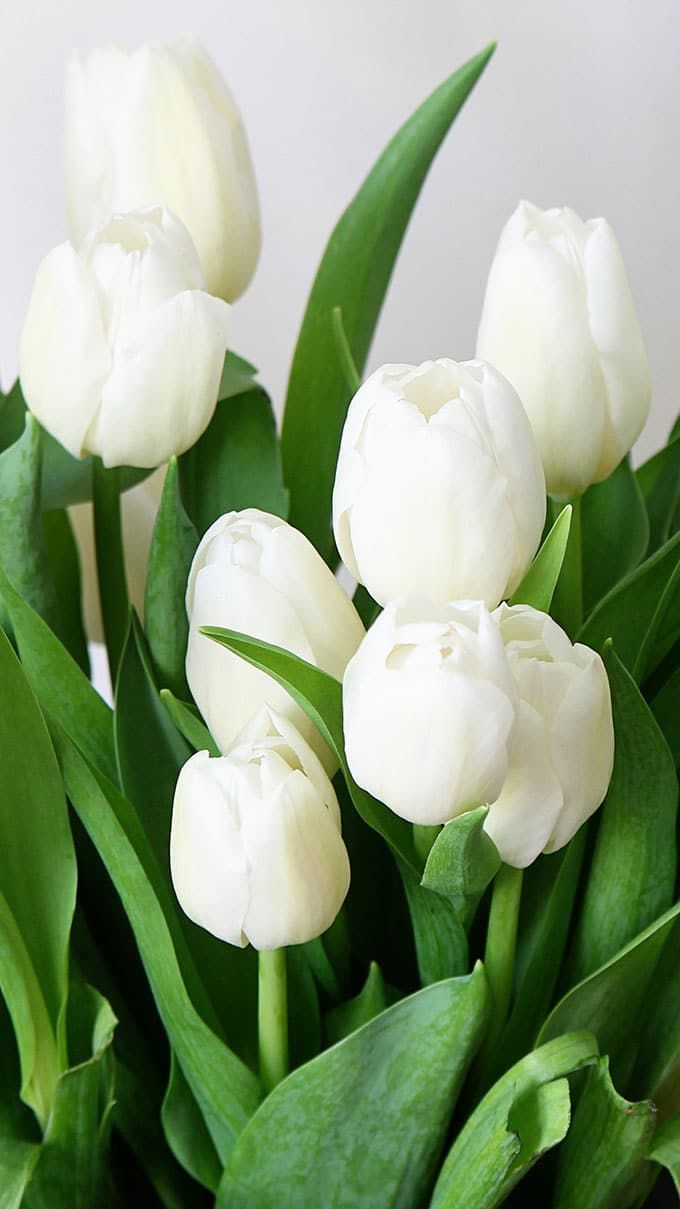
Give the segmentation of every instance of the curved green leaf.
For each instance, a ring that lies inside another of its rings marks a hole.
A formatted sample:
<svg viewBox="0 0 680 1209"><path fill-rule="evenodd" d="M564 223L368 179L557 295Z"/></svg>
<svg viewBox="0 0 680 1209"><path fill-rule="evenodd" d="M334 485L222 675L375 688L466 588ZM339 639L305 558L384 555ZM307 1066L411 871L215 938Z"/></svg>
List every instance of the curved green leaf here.
<svg viewBox="0 0 680 1209"><path fill-rule="evenodd" d="M49 571L55 593L59 620L58 633L67 649L87 676L90 672L89 657L83 619L80 567L78 550L70 519L67 511L62 509L42 513L43 537Z"/></svg>
<svg viewBox="0 0 680 1209"><path fill-rule="evenodd" d="M636 470L636 478L644 500L649 520L649 544L648 553L651 554L665 543L674 531L674 520L680 499L680 436L671 434L668 444Z"/></svg>
<svg viewBox="0 0 680 1209"><path fill-rule="evenodd" d="M458 816L446 824L439 833L427 858L422 878L423 885L450 900L465 927L469 928L482 895L501 867L501 856L483 827L489 807L483 806Z"/></svg>
<svg viewBox="0 0 680 1209"><path fill-rule="evenodd" d="M333 1045L364 1025L387 1009L399 996L386 985L379 967L375 962L371 962L366 980L359 994L352 999L340 1004L327 1014L324 1019L324 1034L327 1046Z"/></svg>
<svg viewBox="0 0 680 1209"><path fill-rule="evenodd" d="M189 1085L173 1052L171 1052L170 1076L161 1111L161 1117L164 1133L174 1155L183 1168L205 1187L215 1193L222 1173L222 1166L200 1110Z"/></svg>
<svg viewBox="0 0 680 1209"><path fill-rule="evenodd" d="M405 862L397 860L406 894L413 929L420 980L423 986L451 977L459 976L468 972L469 967L467 938L456 908L449 899L422 885L418 876Z"/></svg>
<svg viewBox="0 0 680 1209"><path fill-rule="evenodd" d="M18 593L56 630L59 622L56 595L52 581L44 542L40 511L40 481L42 460L41 429L33 417L27 412L24 432L20 438L0 455L0 563ZM0 621L3 615L2 600L0 596Z"/></svg>
<svg viewBox="0 0 680 1209"><path fill-rule="evenodd" d="M583 596L584 612L587 616L600 599L641 562L648 548L650 529L644 500L627 456L606 480L590 487L581 498Z"/></svg>
<svg viewBox="0 0 680 1209"><path fill-rule="evenodd" d="M184 668L189 629L185 603L186 588L191 564L199 539L195 528L185 512L179 492L177 459L173 458L168 465L160 504L154 529L149 559L145 594L144 625L150 651L160 684L181 696L188 695Z"/></svg>
<svg viewBox="0 0 680 1209"><path fill-rule="evenodd" d="M480 966L470 976L435 984L399 1002L290 1075L266 1099L237 1142L220 1188L218 1209L317 1209L321 1202L330 1209L378 1209L419 1204L429 1188L462 1080L481 1037L486 1015L486 980Z"/></svg>
<svg viewBox="0 0 680 1209"><path fill-rule="evenodd" d="M350 395L344 365L337 352L333 320L333 309L340 306L349 350L360 373L363 369L382 303L407 223L435 153L493 53L493 44L454 73L420 107L394 136L332 233L313 284L294 355L286 401L282 438L285 479L291 493L291 522L306 534L328 562L332 561L331 494L342 428Z"/></svg>
<svg viewBox="0 0 680 1209"><path fill-rule="evenodd" d="M510 599L509 604L523 603L545 612L549 611L565 557L569 538L573 508L567 504L562 510L552 526L521 583Z"/></svg>
<svg viewBox="0 0 680 1209"><path fill-rule="evenodd" d="M649 1158L666 1168L671 1174L677 1191L680 1196L680 1116L676 1116L665 1123L654 1136Z"/></svg>

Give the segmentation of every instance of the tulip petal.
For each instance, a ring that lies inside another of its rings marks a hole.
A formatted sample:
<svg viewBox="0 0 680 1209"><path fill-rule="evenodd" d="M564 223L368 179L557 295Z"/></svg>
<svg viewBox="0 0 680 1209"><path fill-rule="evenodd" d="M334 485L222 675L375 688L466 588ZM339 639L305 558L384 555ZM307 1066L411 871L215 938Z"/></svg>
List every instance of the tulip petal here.
<svg viewBox="0 0 680 1209"><path fill-rule="evenodd" d="M562 788L552 763L550 746L544 722L539 713L522 700L510 750L507 779L499 796L491 805L484 826L505 862L514 867L523 868L531 864L545 848L563 804Z"/></svg>

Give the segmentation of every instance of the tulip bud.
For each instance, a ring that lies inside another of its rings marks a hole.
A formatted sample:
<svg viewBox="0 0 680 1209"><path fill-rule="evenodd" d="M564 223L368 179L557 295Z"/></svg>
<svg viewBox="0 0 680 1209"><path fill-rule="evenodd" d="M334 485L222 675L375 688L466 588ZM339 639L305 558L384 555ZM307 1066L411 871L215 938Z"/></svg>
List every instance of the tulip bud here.
<svg viewBox="0 0 680 1209"><path fill-rule="evenodd" d="M619 245L609 224L602 217L584 222L569 208L543 211L523 201L503 229L489 276L477 341L477 354L493 363L513 383L529 416L540 451L549 492L557 496L578 496L590 485L606 478L630 449L646 423L650 402L650 377L644 345Z"/></svg>
<svg viewBox="0 0 680 1209"><path fill-rule="evenodd" d="M28 406L44 427L75 457L98 454L106 466L155 467L194 444L209 423L215 407L226 347L227 304L206 294L196 251L184 226L164 208L154 207L113 218L87 238L77 252L68 242L54 249L39 266L22 333L19 360L22 387Z"/></svg>
<svg viewBox="0 0 680 1209"><path fill-rule="evenodd" d="M566 634L549 616L526 605L500 606L493 616L498 625L520 699L520 715L510 751L508 778L501 792L491 806L485 826L507 864L525 868L543 851L552 852L564 846L604 800L613 769L614 741L610 688L601 656L583 644L572 644Z"/></svg>
<svg viewBox="0 0 680 1209"><path fill-rule="evenodd" d="M226 752L249 718L265 703L291 719L331 773L338 767L321 735L297 704L273 679L199 632L202 626L216 626L240 631L284 648L341 679L347 662L363 638L364 630L355 608L317 552L301 533L277 517L253 508L224 515L207 530L194 556L187 587L186 604L190 627L186 664L187 679L196 702L221 750Z"/></svg>
<svg viewBox="0 0 680 1209"><path fill-rule="evenodd" d="M346 670L343 685L344 732L347 761L355 781L403 818L419 824L437 824L497 798L506 778L509 747L516 715L516 690L497 626L482 603L467 601L438 606L413 598L393 601L373 624Z"/></svg>
<svg viewBox="0 0 680 1209"><path fill-rule="evenodd" d="M74 241L80 242L89 230L105 221L109 214L157 203L166 205L184 222L194 240L210 292L232 302L244 291L253 274L261 247L257 191L247 140L238 109L218 69L201 46L186 40L171 46L146 45L132 51L113 46L73 55L67 68L65 121L66 193L69 222Z"/></svg>
<svg viewBox="0 0 680 1209"><path fill-rule="evenodd" d="M518 585L538 546L545 517L545 487L539 457L525 413L513 388L495 369L480 362L458 363L445 359L416 366L386 365L364 382L350 405L342 437L333 496L333 522L336 541L344 563L382 605L402 595L423 595L437 603L464 598L482 599L492 608Z"/></svg>
<svg viewBox="0 0 680 1209"><path fill-rule="evenodd" d="M261 951L305 942L322 934L335 919L347 894L350 877L349 859L341 834L340 810L331 784L313 751L289 721L265 707L252 719L226 757L210 758L207 752L198 752L182 767L175 790L170 843L171 874L175 891L185 914L218 938L242 947L249 943Z"/></svg>

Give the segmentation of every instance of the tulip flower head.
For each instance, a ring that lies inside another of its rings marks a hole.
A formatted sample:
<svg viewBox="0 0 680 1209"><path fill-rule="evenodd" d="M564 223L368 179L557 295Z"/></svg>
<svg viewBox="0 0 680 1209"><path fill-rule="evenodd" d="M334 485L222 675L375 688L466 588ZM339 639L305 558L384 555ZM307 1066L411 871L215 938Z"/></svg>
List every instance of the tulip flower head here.
<svg viewBox="0 0 680 1209"><path fill-rule="evenodd" d="M106 466L156 467L192 446L207 426L214 411L225 354L228 306L205 292L202 272L191 238L182 223L163 207L156 206L113 217L88 236L77 251L68 242L58 246L45 258L38 269L22 333L19 358L22 389L28 406L41 423L74 457L98 454Z"/></svg>
<svg viewBox="0 0 680 1209"><path fill-rule="evenodd" d="M265 707L249 723L227 756L211 759L206 751L197 753L182 767L175 791L170 844L171 870L174 888L183 910L191 919L222 940L241 947L249 943L261 951L302 943L321 935L333 922L346 896L350 878L349 859L341 835L340 812L333 788L316 756L289 720Z"/></svg>
<svg viewBox="0 0 680 1209"><path fill-rule="evenodd" d="M518 585L537 548L545 517L545 486L540 461L530 426L514 389L494 368L481 362L458 363L443 359L418 366L386 365L374 373L361 387L350 404L342 437L333 496L333 525L339 552L350 571L382 605L403 595L423 595L438 604L465 598L483 599L491 609Z"/></svg>

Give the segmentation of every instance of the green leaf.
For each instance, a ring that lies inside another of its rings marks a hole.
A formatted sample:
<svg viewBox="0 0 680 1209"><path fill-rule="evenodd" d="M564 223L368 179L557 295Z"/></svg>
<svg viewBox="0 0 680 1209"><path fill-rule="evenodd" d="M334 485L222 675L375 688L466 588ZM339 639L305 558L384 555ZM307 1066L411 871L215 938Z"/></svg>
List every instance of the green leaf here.
<svg viewBox="0 0 680 1209"><path fill-rule="evenodd" d="M578 982L600 966L671 906L674 897L677 861L675 832L678 800L678 786L673 760L653 715L631 677L613 651L605 653L612 695L615 736L615 763L609 790L600 812L597 836L569 965L569 980Z"/></svg>
<svg viewBox="0 0 680 1209"><path fill-rule="evenodd" d="M509 604L526 604L545 612L549 611L565 557L571 527L572 505L566 505L562 510L552 526L521 583L510 599Z"/></svg>
<svg viewBox="0 0 680 1209"><path fill-rule="evenodd" d="M669 747L676 769L680 764L680 710L678 710L678 701L680 701L680 668L677 668L671 675L651 701L651 709Z"/></svg>
<svg viewBox="0 0 680 1209"><path fill-rule="evenodd" d="M431 95L395 135L332 232L311 291L293 359L285 409L282 439L285 479L291 491L291 522L309 537L328 562L332 561L334 549L331 534L331 493L343 424L350 395L344 366L337 354L332 316L334 308L341 307L348 347L358 370L362 372L399 248L411 213L434 155L495 49L493 44L458 70Z"/></svg>
<svg viewBox="0 0 680 1209"><path fill-rule="evenodd" d="M456 908L449 899L421 885L419 877L406 862L398 861L412 921L420 979L423 986L448 978L462 975L468 972L469 966L467 937Z"/></svg>
<svg viewBox="0 0 680 1209"><path fill-rule="evenodd" d="M356 589L353 596L353 602L364 626L367 630L372 625L381 611L380 605L375 602L363 585L359 584Z"/></svg>
<svg viewBox="0 0 680 1209"><path fill-rule="evenodd" d="M24 433L17 442L0 455L0 563L17 591L54 629L58 628L58 613L56 596L50 575L49 565L45 548L40 514L41 430L32 416L27 413ZM3 612L0 598L0 621Z"/></svg>
<svg viewBox="0 0 680 1209"><path fill-rule="evenodd" d="M186 587L191 564L199 539L195 528L184 510L179 491L177 459L173 458L168 465L159 509L154 529L149 559L145 594L144 623L150 651L159 682L180 696L188 695L184 668L189 631L185 602Z"/></svg>
<svg viewBox="0 0 680 1209"><path fill-rule="evenodd" d="M0 589L10 616L13 632L25 673L42 707L57 719L87 757L113 782L117 781L113 726L113 713L96 691L86 676L42 619L23 599L0 570Z"/></svg>
<svg viewBox="0 0 680 1209"><path fill-rule="evenodd" d="M680 559L664 587L648 628L638 651L633 668L633 676L640 684L658 666L675 645L680 637Z"/></svg>
<svg viewBox="0 0 680 1209"><path fill-rule="evenodd" d="M189 1085L175 1056L171 1053L170 1077L161 1112L164 1133L172 1151L179 1163L202 1185L215 1193L222 1173L222 1166L200 1110Z"/></svg>
<svg viewBox="0 0 680 1209"><path fill-rule="evenodd" d="M253 379L257 374L257 369L245 359L228 350L225 356L225 360L217 397L219 402L235 395L244 393L254 387Z"/></svg>
<svg viewBox="0 0 680 1209"><path fill-rule="evenodd" d="M565 1076L592 1063L598 1054L596 1041L589 1032L571 1032L530 1053L508 1071L489 1091L463 1126L446 1158L434 1191L430 1209L491 1209L500 1204L544 1150L559 1143L566 1133L569 1123L569 1094Z"/></svg>
<svg viewBox="0 0 680 1209"><path fill-rule="evenodd" d="M192 1004L180 968L172 937L163 909L137 850L140 836L132 843L119 817L120 802L87 762L60 727L54 725L53 738L70 800L99 853L120 897L134 933L159 1013L172 1047L200 1108L220 1159L225 1163L235 1141L256 1107L260 1093L257 1079L205 1023Z"/></svg>
<svg viewBox="0 0 680 1209"><path fill-rule="evenodd" d="M644 1009L645 1017L644 1028L640 1030L638 1052L631 1080L631 1090L633 1095L652 1097L662 1117L680 1112L680 964L677 959L680 923L676 921L667 938L657 966L646 993Z"/></svg>
<svg viewBox="0 0 680 1209"><path fill-rule="evenodd" d="M482 895L501 867L501 856L483 827L489 807L483 806L459 816L446 824L439 833L428 855L422 879L423 886L449 899L454 907L465 928L469 928Z"/></svg>
<svg viewBox="0 0 680 1209"><path fill-rule="evenodd" d="M636 478L645 503L649 521L649 540L648 553L651 554L665 543L674 531L673 522L680 499L680 436L675 436L667 445L636 470Z"/></svg>
<svg viewBox="0 0 680 1209"><path fill-rule="evenodd" d="M161 1103L149 1094L148 1087L137 1072L133 1073L119 1059L116 1064L115 1079L116 1100L114 1125L131 1150L164 1209L195 1209L204 1204L199 1187L181 1168L168 1147L160 1123Z"/></svg>
<svg viewBox="0 0 680 1209"><path fill-rule="evenodd" d="M39 1144L27 1142L17 1139L2 1137L0 1141L0 1209L21 1209L25 1192L40 1154Z"/></svg>
<svg viewBox="0 0 680 1209"><path fill-rule="evenodd" d="M677 1116L664 1123L659 1129L653 1139L653 1143L648 1157L666 1168L671 1174L677 1191L680 1196L680 1116Z"/></svg>
<svg viewBox="0 0 680 1209"><path fill-rule="evenodd" d="M187 741L194 751L208 750L212 757L219 757L221 753L195 706L176 698L170 690L163 688L160 692L160 699L177 730Z"/></svg>
<svg viewBox="0 0 680 1209"><path fill-rule="evenodd" d="M302 1065L317 1055L320 1051L322 1042L321 1025L321 1016L317 986L305 947L302 945L286 948L288 1017L289 1056L291 1069Z"/></svg>
<svg viewBox="0 0 680 1209"><path fill-rule="evenodd" d="M396 1004L289 1076L268 1096L239 1139L222 1182L217 1204L222 1209L318 1209L321 1200L336 1209L420 1204L429 1187L462 1081L481 1037L486 1015L486 982L480 966L470 976L433 985Z"/></svg>
<svg viewBox="0 0 680 1209"><path fill-rule="evenodd" d="M649 539L649 523L644 501L627 456L605 481L591 486L584 494L581 501L583 593L584 610L586 617L600 599L641 562L647 550Z"/></svg>
<svg viewBox="0 0 680 1209"><path fill-rule="evenodd" d="M0 451L7 449L19 439L24 431L25 425L26 408L19 381L18 379L6 395L0 391Z"/></svg>
<svg viewBox="0 0 680 1209"><path fill-rule="evenodd" d="M69 1047L74 1065L61 1075L37 1164L23 1203L26 1209L85 1209L107 1202L109 1174L107 1156L113 1105L113 1060L110 1048L116 1020L107 1002L93 988L74 984L69 997Z"/></svg>
<svg viewBox="0 0 680 1209"><path fill-rule="evenodd" d="M3 789L0 799L0 891L0 979L17 1035L21 1061L22 1095L43 1122L50 1108L55 1079L64 1058L64 1040L60 1022L67 998L67 962L69 935L75 905L76 864L61 776L43 717L20 664L5 634L0 631L0 779Z"/></svg>
<svg viewBox="0 0 680 1209"><path fill-rule="evenodd" d="M288 509L287 493L283 485L280 450L275 421L269 397L261 387L255 385L243 393L231 396L218 404L209 426L196 444L179 458L179 478L184 506L199 535L203 535L213 522L227 512L254 507L286 518Z"/></svg>
<svg viewBox="0 0 680 1209"><path fill-rule="evenodd" d="M418 871L418 860L415 854L410 826L354 783L345 759L342 714L342 685L331 676L288 651L244 634L216 627L202 627L201 632L245 659L249 663L272 676L286 689L319 729L322 736L336 754L344 774L354 806L365 821L386 839L392 850L414 869Z"/></svg>
<svg viewBox="0 0 680 1209"><path fill-rule="evenodd" d="M654 621L660 599L676 569L680 556L680 532L616 585L598 604L578 635L580 641L599 651L608 638L612 638L618 655L629 671L634 668L645 635ZM670 647L664 647L659 638L646 662L646 672L650 673ZM666 615L664 622L666 634L670 619ZM675 617L678 608L676 595Z"/></svg>
<svg viewBox="0 0 680 1209"><path fill-rule="evenodd" d="M57 610L59 618L58 633L66 648L87 676L90 672L89 657L82 613L80 568L78 550L68 513L63 509L42 513L43 537L51 580L56 594Z"/></svg>
<svg viewBox="0 0 680 1209"><path fill-rule="evenodd" d="M605 1055L591 1068L564 1146L559 1150L557 1178L553 1202L554 1209L606 1209L635 1203L634 1190L640 1178L640 1167L646 1156L654 1130L656 1111L651 1101L632 1103L622 1098L615 1089L609 1074L609 1059Z"/></svg>
<svg viewBox="0 0 680 1209"><path fill-rule="evenodd" d="M538 858L524 874L521 910L515 968L515 987L511 1013L497 1047L500 1058L496 1074L501 1073L531 1047L550 1006L562 963L587 837L587 828L583 827L560 852Z"/></svg>
<svg viewBox="0 0 680 1209"><path fill-rule="evenodd" d="M617 1080L624 1086L635 1056L631 1043L637 1024L638 1014L645 997L647 987L674 921L680 913L680 903L677 903L604 965L568 992L554 1008L542 1028L538 1038L539 1045L573 1028L586 1027L596 1035L601 1050L609 1054Z"/></svg>
<svg viewBox="0 0 680 1209"><path fill-rule="evenodd" d="M326 1014L324 1021L324 1034L327 1047L333 1045L379 1015L398 998L397 993L387 986L377 963L371 962L365 983L357 996L339 1005Z"/></svg>

